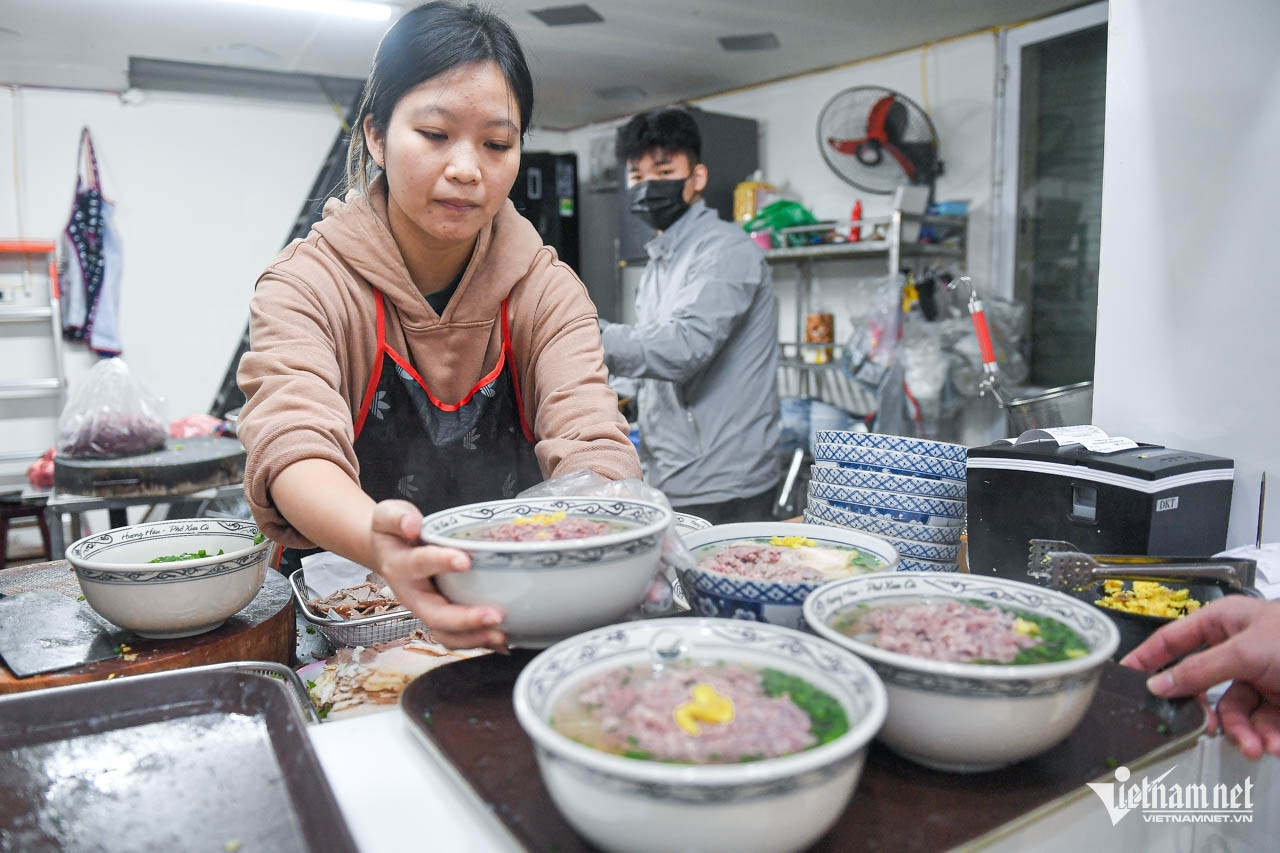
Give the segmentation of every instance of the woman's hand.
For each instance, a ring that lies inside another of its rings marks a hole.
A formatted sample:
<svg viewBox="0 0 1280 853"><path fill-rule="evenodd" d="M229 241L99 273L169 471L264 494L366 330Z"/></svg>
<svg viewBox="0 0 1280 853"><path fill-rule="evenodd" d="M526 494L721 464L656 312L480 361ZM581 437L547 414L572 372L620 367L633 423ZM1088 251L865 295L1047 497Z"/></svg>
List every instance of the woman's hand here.
<svg viewBox="0 0 1280 853"><path fill-rule="evenodd" d="M490 606L467 606L451 604L437 590L433 578L442 573L467 571L471 565L468 555L461 550L419 544L419 532L422 515L412 503L400 500L385 500L375 506L372 519L371 566L387 580L400 602L421 619L429 627L433 640L451 648L472 648L487 647L506 653L505 635L496 628L505 617L497 608Z"/></svg>
<svg viewBox="0 0 1280 853"><path fill-rule="evenodd" d="M1216 720L1210 715L1210 731L1215 730L1219 721L1225 733L1249 759L1259 759L1265 751L1280 758L1280 603L1233 594L1213 602L1190 615L1162 627L1120 661L1122 665L1151 673L1186 654L1179 663L1150 677L1146 686L1158 696L1179 697L1198 695L1215 685L1230 679L1234 682L1218 702Z"/></svg>

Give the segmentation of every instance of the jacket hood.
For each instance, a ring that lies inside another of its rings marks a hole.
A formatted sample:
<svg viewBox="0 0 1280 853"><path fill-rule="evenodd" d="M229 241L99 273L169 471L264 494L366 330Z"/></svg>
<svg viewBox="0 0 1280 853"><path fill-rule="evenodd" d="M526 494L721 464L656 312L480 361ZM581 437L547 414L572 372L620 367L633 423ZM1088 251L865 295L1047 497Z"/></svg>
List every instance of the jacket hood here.
<svg viewBox="0 0 1280 853"><path fill-rule="evenodd" d="M412 280L389 227L385 177L380 175L370 186L367 198L352 190L344 199L331 199L324 205L323 218L312 229L333 247L352 270L378 290L395 305L404 320L413 325L432 325L439 322ZM475 249L442 319L452 322L492 321L502 300L526 276L544 243L530 222L518 213L508 198L491 221L480 230Z"/></svg>

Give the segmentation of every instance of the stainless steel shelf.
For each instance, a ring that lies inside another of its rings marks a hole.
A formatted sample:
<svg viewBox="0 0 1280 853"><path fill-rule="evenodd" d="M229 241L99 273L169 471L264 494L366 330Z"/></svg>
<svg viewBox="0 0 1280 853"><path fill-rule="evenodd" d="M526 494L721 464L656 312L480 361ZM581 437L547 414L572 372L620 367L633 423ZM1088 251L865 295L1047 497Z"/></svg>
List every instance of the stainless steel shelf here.
<svg viewBox="0 0 1280 853"><path fill-rule="evenodd" d="M62 381L58 377L45 379L0 381L0 398L12 399L19 398L32 398L58 396L62 393Z"/></svg>
<svg viewBox="0 0 1280 853"><path fill-rule="evenodd" d="M0 452L0 463L26 462L38 459L42 456L44 451L38 450L32 450L30 451L10 451Z"/></svg>
<svg viewBox="0 0 1280 853"><path fill-rule="evenodd" d="M0 323L16 323L50 319L52 315L52 308L48 306L27 307L5 306L0 308Z"/></svg>
<svg viewBox="0 0 1280 853"><path fill-rule="evenodd" d="M773 249L765 252L766 259L771 263L787 261L851 259L861 257L876 257L887 254L893 249L889 240L876 240L812 245ZM947 258L961 258L965 255L963 247L920 243L904 243L899 246L900 256L918 258L928 257Z"/></svg>
<svg viewBox="0 0 1280 853"><path fill-rule="evenodd" d="M54 313L54 309L46 305L38 305L34 307L7 306L0 307L0 323L28 323L32 320L48 320Z"/></svg>

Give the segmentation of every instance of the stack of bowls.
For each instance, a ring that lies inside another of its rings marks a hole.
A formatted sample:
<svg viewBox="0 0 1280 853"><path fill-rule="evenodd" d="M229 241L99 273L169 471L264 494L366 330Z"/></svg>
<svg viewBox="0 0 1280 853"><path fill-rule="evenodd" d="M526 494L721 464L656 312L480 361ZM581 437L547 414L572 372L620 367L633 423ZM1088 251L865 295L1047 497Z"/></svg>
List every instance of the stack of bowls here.
<svg viewBox="0 0 1280 853"><path fill-rule="evenodd" d="M966 447L950 443L888 435L824 429L816 432L805 522L850 528L879 536L893 544L900 554L897 570L957 572L966 504Z"/></svg>

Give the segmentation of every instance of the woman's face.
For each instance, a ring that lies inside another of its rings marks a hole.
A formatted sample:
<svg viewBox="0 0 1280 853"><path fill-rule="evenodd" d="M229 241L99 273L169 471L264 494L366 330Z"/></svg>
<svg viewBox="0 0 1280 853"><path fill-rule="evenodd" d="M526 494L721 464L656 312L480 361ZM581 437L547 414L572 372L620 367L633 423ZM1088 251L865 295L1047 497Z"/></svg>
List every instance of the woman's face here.
<svg viewBox="0 0 1280 853"><path fill-rule="evenodd" d="M398 241L408 236L430 249L445 249L472 242L481 228L494 217L506 199L517 174L520 160L519 108L496 62L468 64L420 83L404 95L395 106L384 134L373 127L372 117L366 117L364 130L371 157L385 169L389 191L389 218Z"/></svg>

